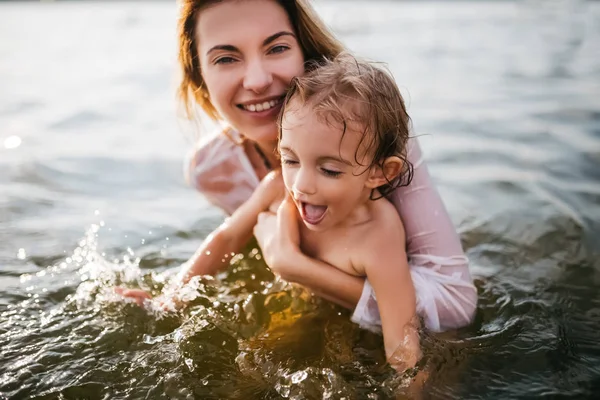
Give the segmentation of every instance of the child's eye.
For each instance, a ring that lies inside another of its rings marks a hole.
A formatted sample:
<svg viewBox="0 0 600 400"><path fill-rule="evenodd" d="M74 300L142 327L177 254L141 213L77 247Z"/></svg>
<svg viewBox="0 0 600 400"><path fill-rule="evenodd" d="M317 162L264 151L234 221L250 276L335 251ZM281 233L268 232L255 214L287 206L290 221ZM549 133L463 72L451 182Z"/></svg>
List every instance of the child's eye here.
<svg viewBox="0 0 600 400"><path fill-rule="evenodd" d="M225 56L226 57L221 57L215 60L214 63L215 64L230 64L236 61L235 60L235 59L231 57Z"/></svg>
<svg viewBox="0 0 600 400"><path fill-rule="evenodd" d="M284 45L279 45L275 46L269 50L269 53L276 54L282 53L287 50L289 49L289 47Z"/></svg>
<svg viewBox="0 0 600 400"><path fill-rule="evenodd" d="M343 172L331 170L323 168L321 170L326 176L336 178L334 177L339 177L342 173Z"/></svg>
<svg viewBox="0 0 600 400"><path fill-rule="evenodd" d="M285 165L294 165L298 164L298 161L294 161L296 160L282 158L281 161L282 164Z"/></svg>

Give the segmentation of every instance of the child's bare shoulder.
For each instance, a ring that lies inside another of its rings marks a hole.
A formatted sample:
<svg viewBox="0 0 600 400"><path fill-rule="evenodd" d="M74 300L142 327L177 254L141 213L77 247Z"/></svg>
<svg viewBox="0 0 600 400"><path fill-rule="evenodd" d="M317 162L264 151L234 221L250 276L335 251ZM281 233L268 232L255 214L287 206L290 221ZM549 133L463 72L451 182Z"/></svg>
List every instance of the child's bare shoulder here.
<svg viewBox="0 0 600 400"><path fill-rule="evenodd" d="M353 263L359 271L364 271L366 275L369 266L380 265L381 260L388 260L392 257L405 257L405 233L403 224L399 215L394 206L387 199L381 199L373 202L372 207L372 218L361 235L361 240L357 241L354 253Z"/></svg>
<svg viewBox="0 0 600 400"><path fill-rule="evenodd" d="M374 245L380 245L383 243L390 243L390 241L398 241L403 243L405 238L404 227L401 219L394 205L386 199L380 199L373 202L372 207L373 217L368 226L368 233L364 244L372 249Z"/></svg>

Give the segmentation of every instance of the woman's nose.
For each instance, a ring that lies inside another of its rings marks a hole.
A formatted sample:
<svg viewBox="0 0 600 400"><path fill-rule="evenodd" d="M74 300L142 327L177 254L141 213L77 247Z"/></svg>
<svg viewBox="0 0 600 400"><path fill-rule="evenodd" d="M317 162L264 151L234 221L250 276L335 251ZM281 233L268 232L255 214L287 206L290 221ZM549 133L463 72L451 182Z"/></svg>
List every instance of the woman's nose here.
<svg viewBox="0 0 600 400"><path fill-rule="evenodd" d="M273 81L273 75L266 67L265 63L260 58L255 60L251 60L247 65L245 73L243 85L245 89L258 93L262 93L270 86Z"/></svg>

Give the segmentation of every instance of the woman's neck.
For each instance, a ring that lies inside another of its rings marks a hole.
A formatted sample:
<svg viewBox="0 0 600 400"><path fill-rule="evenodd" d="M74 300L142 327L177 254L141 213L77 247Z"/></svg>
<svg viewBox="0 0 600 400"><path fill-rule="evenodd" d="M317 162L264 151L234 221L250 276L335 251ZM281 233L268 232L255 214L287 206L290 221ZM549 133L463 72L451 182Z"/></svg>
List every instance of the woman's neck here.
<svg viewBox="0 0 600 400"><path fill-rule="evenodd" d="M274 169L278 167L280 162L278 154L276 150L277 148L277 141L263 142L255 142L257 149L263 154L261 154L264 158L267 165L269 169Z"/></svg>

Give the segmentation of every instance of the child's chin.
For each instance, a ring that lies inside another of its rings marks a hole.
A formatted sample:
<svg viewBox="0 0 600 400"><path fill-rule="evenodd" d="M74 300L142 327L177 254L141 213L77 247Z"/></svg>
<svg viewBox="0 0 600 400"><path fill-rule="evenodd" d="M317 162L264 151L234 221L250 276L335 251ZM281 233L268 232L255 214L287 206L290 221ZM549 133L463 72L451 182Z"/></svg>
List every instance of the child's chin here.
<svg viewBox="0 0 600 400"><path fill-rule="evenodd" d="M314 224L309 222L305 220L303 220L304 225L310 230L315 232L324 231L326 228L324 224L323 225L323 220L319 221L319 223Z"/></svg>

